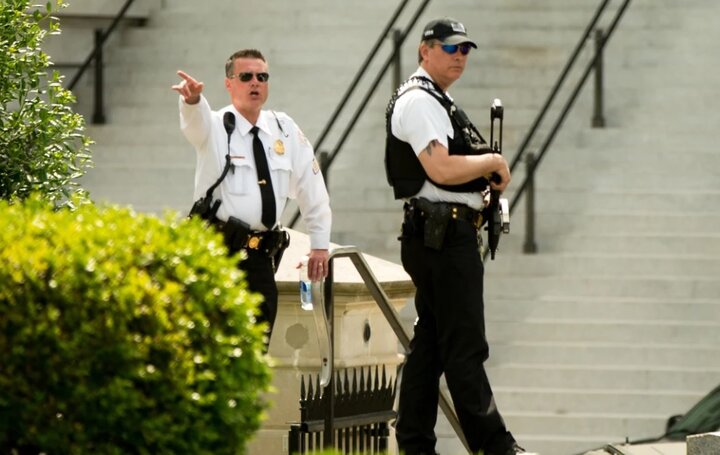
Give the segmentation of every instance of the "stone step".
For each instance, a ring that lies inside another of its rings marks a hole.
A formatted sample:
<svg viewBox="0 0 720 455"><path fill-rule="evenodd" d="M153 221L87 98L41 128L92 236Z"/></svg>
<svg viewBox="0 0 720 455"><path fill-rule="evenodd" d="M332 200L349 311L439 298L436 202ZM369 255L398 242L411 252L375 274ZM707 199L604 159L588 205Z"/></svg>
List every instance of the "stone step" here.
<svg viewBox="0 0 720 455"><path fill-rule="evenodd" d="M670 344L720 343L720 323L713 321L706 322L690 321L625 321L621 312L613 319L598 320L578 319L528 318L517 321L502 322L496 321L488 323L487 336L490 345L507 340L515 342L532 342L536 341L561 343L592 342L600 342L610 339L617 343L640 343L658 340Z"/></svg>
<svg viewBox="0 0 720 455"><path fill-rule="evenodd" d="M559 174L568 173L574 169L576 173L592 175L609 171L623 173L630 167L635 172L651 171L655 172L668 171L668 162L678 159L678 150L671 147L635 147L631 145L619 145L613 148L611 153L600 153L584 147L578 148L570 148L562 144L551 151L553 152L543 162L542 170L544 174L555 172ZM687 158L683 164L689 166L691 171L696 172L720 160L716 153L703 148L689 148L682 151L683 158ZM608 142L614 138L618 137L608 130L608 138L603 138L604 131L600 130L594 133L594 138ZM538 183L549 178L541 175L538 179ZM582 168L593 166L583 173ZM706 168L706 173L711 174L712 170ZM686 132L687 137L695 132Z"/></svg>
<svg viewBox="0 0 720 455"><path fill-rule="evenodd" d="M543 270L567 270L571 265L587 259L589 271L609 273L625 262L617 258L629 258L629 266L639 273L644 265L656 260L669 263L656 266L663 270L676 270L670 263L678 259L684 266L694 260L714 268L720 246L720 239L715 228L718 224L717 214L703 213L682 215L693 222L683 223L682 217L672 214L663 215L621 214L587 215L587 221L581 222L577 219L566 221L568 215L547 213L540 217L536 227L535 240L538 251L537 255L520 254L526 241L523 222L514 216L510 233L501 237L498 260L488 262L487 269L494 273L504 273L513 269L533 271L543 269L534 265L538 263L547 267ZM399 206L393 210L373 209L362 209L363 219L357 220L358 211L344 206L331 192L331 200L334 206L333 232L383 232L394 240L399 234L402 217ZM374 196L382 197L383 193L370 193L362 190L358 193L368 199ZM602 271L603 264L608 264L609 271ZM616 227L618 218L623 220L622 225ZM595 223L591 220L602 220Z"/></svg>
<svg viewBox="0 0 720 455"><path fill-rule="evenodd" d="M552 11L564 12L565 11L588 10L594 10L597 5L580 0L549 0L540 4L531 0L489 0L486 4L484 11L518 10L531 12ZM471 0L457 0L452 3L459 9L472 11L477 4ZM613 0L612 4L616 4L617 0Z"/></svg>
<svg viewBox="0 0 720 455"><path fill-rule="evenodd" d="M625 122L614 128L595 129L587 128L578 131L576 136L580 145L586 146L592 144L599 150L612 150L622 143L623 150L632 150L632 153L642 153L642 150L653 150L676 151L680 157L683 153L708 152L708 142L712 136L712 130L710 126L701 121L695 121L703 115L694 113L688 116L676 115L677 125L671 128L672 134L667 134L663 131L654 128L648 129L639 129L631 134L624 130ZM666 162L669 168L673 168L675 161ZM636 116L648 115L646 110L645 114L637 112ZM656 117L660 119L666 118L664 114ZM629 120L629 115L624 117Z"/></svg>
<svg viewBox="0 0 720 455"><path fill-rule="evenodd" d="M114 92L106 97L107 115L113 119L118 117L117 108L122 107L146 110L150 117L158 105L156 116L162 111L168 114L160 114L162 118L160 125L178 117L178 97L169 87L176 82L175 70L166 74L163 81L152 87L148 87L141 93L134 93L130 90ZM274 85L266 108L285 112L295 119L301 126L314 124L318 123L317 130L328 121L329 116L335 109L337 105L337 98L327 94L323 96L316 96L311 93L306 93L301 96L292 96L291 81L287 80ZM222 85L222 81L218 79L212 87L207 86L212 82L206 81L206 88L203 93L212 107L217 109L229 104L229 96ZM109 127L129 121L136 123L135 119L129 119L125 121L113 121L108 124ZM351 105L345 112L352 112L356 109L356 105ZM332 89L340 96L340 86L338 85ZM313 123L302 120L308 118L314 119ZM178 129L179 121L174 126ZM308 116L312 111L314 115Z"/></svg>
<svg viewBox="0 0 720 455"><path fill-rule="evenodd" d="M63 19L76 18L85 18L89 20L100 18L113 19L121 10L126 2L123 0L73 0L73 2L64 5L63 7L53 11L53 16L60 18L62 24ZM144 0L137 2L133 2L124 15L128 18L137 18L148 19L152 14L163 6L164 0Z"/></svg>
<svg viewBox="0 0 720 455"><path fill-rule="evenodd" d="M660 414L653 414L635 413L631 414L613 413L580 413L570 412L561 414L548 412L505 412L500 408L501 413L509 428L527 428L535 438L552 436L554 438L607 438L601 442L624 441L626 436L632 435L637 438L644 436L656 436L662 434L668 417ZM455 434L445 418L441 418L435 432L449 437ZM527 449L540 450L536 446L526 443L527 435L519 440ZM544 453L572 453L570 452L540 452ZM460 452L442 452L446 453L462 453ZM441 410L439 416L444 417Z"/></svg>
<svg viewBox="0 0 720 455"><path fill-rule="evenodd" d="M620 314L625 322L641 322L650 321L671 323L676 321L715 322L720 320L720 302L715 298L702 299L683 297L672 299L660 297L634 298L623 297L575 296L551 296L529 299L494 296L485 300L486 319L490 325L495 322L520 321L527 319L550 318L559 322L583 318L592 319L596 321L605 321L609 319L617 319ZM494 279L495 269L490 266L486 266L486 275L489 283Z"/></svg>
<svg viewBox="0 0 720 455"><path fill-rule="evenodd" d="M168 137L168 142L163 145L140 145L132 147L113 145L97 145L93 147L93 159L96 168L108 169L119 166L152 169L162 172L165 167L188 166L195 168L195 153L191 145L185 141L179 130L179 125L176 125L179 139Z"/></svg>
<svg viewBox="0 0 720 455"><path fill-rule="evenodd" d="M141 79L137 74L128 80L123 72L108 71L109 84L117 86L119 90L108 93L106 97L106 104L111 110L116 106L148 106L172 104L174 93L170 87L179 80L175 73L180 68L205 84L204 94L212 102L226 102L227 96L222 80L223 74L218 71L206 77L201 73L197 73L179 63L175 65L167 65L165 69L156 69L154 76L149 75ZM490 83L480 82L481 85L473 85L471 76L466 83L461 84L452 92L458 97L460 105L475 118L478 127L484 129L490 106L495 98L501 98L508 109L506 128L517 128L519 122L526 130L537 113L537 108L544 102L548 89L549 81L545 86L529 85L522 88L504 89ZM289 97L296 85L296 78L314 79L318 77L317 71L310 68L302 68L289 64L286 68L272 66L271 71L271 95L269 101L270 105L276 104L285 97ZM339 77L323 82L323 90L328 90L335 97L311 91L304 96L319 104L318 112L324 112L324 116L329 116L336 106L350 79L354 73L345 70L346 78ZM390 97L391 90L388 84L387 91L380 91L373 100L384 109ZM584 119L584 124L589 126L591 114L588 103L578 103L579 109L588 112ZM367 88L364 84L355 93L358 98L366 93ZM350 107L353 111L361 100L352 98ZM132 86L139 83L144 86L142 91L133 90ZM466 75L481 74L478 70L469 69ZM376 74L369 71L366 83ZM463 92L472 93L472 96L462 96ZM477 116L473 115L474 110L480 111Z"/></svg>
<svg viewBox="0 0 720 455"><path fill-rule="evenodd" d="M628 166L618 169L612 165L595 167L595 173L589 174L568 172L549 166L544 166L536 175L535 185L536 197L543 198L552 197L553 191L561 189L583 191L601 190L610 187L620 191L632 192L654 190L662 192L667 190L669 182L673 182L672 187L684 191L695 191L702 192L714 187L720 188L720 180L717 175L712 175L712 171L707 165L715 166L716 160L720 166L720 158L711 157L708 159L688 160L687 172L696 174L693 178L676 182L677 172L668 169L662 165L653 166L652 164L638 169ZM524 179L525 173L513 173L513 178L520 185ZM564 166L566 170L572 166ZM563 176L561 181L557 176Z"/></svg>
<svg viewBox="0 0 720 455"><path fill-rule="evenodd" d="M574 413L602 413L672 415L680 410L685 410L692 404L701 398L707 391L647 390L639 389L611 390L586 388L581 390L561 389L542 389L533 387L519 388L493 387L499 409L511 411L515 409L521 409L525 412L543 412L548 411L548 404L552 403L552 408L557 414Z"/></svg>
<svg viewBox="0 0 720 455"><path fill-rule="evenodd" d="M599 447L604 447L608 442L621 442L625 440L624 437L619 441L612 435L599 435L590 437L574 436L569 436L565 437L552 435L543 435L539 436L531 433L527 434L517 430L518 426L513 428L517 428L513 433L514 437L521 442L521 445L534 453L547 454L584 454L590 449L596 449ZM444 434L438 435L439 439L436 449L443 454L461 454L466 453L464 447L457 438L452 431Z"/></svg>
<svg viewBox="0 0 720 455"><path fill-rule="evenodd" d="M618 191L611 188L592 192L588 191L557 189L552 192L552 197L536 197L536 213L569 213L583 215L599 213L610 213L616 211L620 213L646 213L651 214L667 212L668 208L672 208L675 213L683 214L694 213L707 213L709 207L720 207L720 191L702 189L698 190L692 190L655 192L642 190L630 191ZM333 196L349 200L355 199L356 191L352 188L336 188L333 192ZM372 205L357 200L360 208L372 209ZM389 190L377 188L372 190L382 192L385 196ZM512 189L505 194L511 201L513 194ZM375 176L374 181L380 181L385 176Z"/></svg>
<svg viewBox="0 0 720 455"><path fill-rule="evenodd" d="M259 27L258 23L273 23L280 13L292 20L285 19L284 27L290 30L320 23L324 26L342 25L350 27L357 24L359 20L373 21L383 25L391 9L383 2L367 2L355 9L352 18L344 14L344 12L331 2L323 1L315 5L303 3L303 8L285 5L281 6L265 5L261 8L250 8L250 14L241 15L238 19L247 21L247 25L239 30L248 29L254 31ZM473 14L473 8L468 8L464 21L467 25L478 23L486 24L497 23L510 27L520 25L524 27L533 26L526 21L522 23L520 18L529 14L537 17L533 24L543 24L548 22L551 26L569 21L586 22L595 6L580 3L575 7L565 4L561 7L546 5L539 7L533 5L524 9L517 5L500 4L493 6L494 15L480 14ZM191 24L204 25L195 9L191 7L173 4L166 7L163 14L155 18L155 26L163 28L180 27L175 24ZM227 18L228 30L237 23L238 18L236 5L220 3L213 8L218 21ZM433 16L432 4L427 14ZM321 9L324 14L317 14ZM379 11L379 7L386 7Z"/></svg>
<svg viewBox="0 0 720 455"><path fill-rule="evenodd" d="M627 390L583 389L578 391L534 388L519 389L499 387L495 387L496 402L510 428L529 428L535 436L555 439L559 437L581 441L582 439L603 438L607 441L623 440L627 436L631 435L635 438L661 435L668 417L686 410L706 392L677 392L670 390L657 389L653 393L642 390ZM445 420L441 418L437 429L438 433L452 437L454 433ZM513 406L526 401L531 406L522 406L523 411L516 411ZM579 403L583 404L582 410L574 407ZM526 437L519 437L520 441L527 441Z"/></svg>
<svg viewBox="0 0 720 455"><path fill-rule="evenodd" d="M603 236L614 235L630 235L632 240L636 240L640 236L659 234L669 237L676 236L685 236L689 234L706 234L711 235L720 231L720 215L714 213L715 209L708 206L707 210L695 212L691 214L647 212L641 211L601 211L572 215L561 209L555 212L545 211L536 215L535 228L539 238L548 236L561 238L571 233L587 236L599 235ZM522 199L511 216L511 232L507 238L524 239L525 225L525 203ZM667 249L675 253L686 253L676 249Z"/></svg>
<svg viewBox="0 0 720 455"><path fill-rule="evenodd" d="M686 255L682 252L674 253L635 255L603 253L587 254L574 253L556 254L549 253L532 255L524 255L513 260L493 261L492 266L493 275L529 276L554 276L559 275L571 277L588 276L646 276L650 270L653 274L662 275L690 277L694 276L715 274L720 276L720 257L708 250L706 254Z"/></svg>
<svg viewBox="0 0 720 455"><path fill-rule="evenodd" d="M639 190L635 191L618 191L611 188L602 190L588 191L558 189L554 190L552 197L536 197L536 209L539 214L548 211L557 212L563 209L568 212L582 213L617 210L621 212L629 212L635 210L649 213L666 211L671 209L678 213L694 213L707 211L709 207L720 207L720 191L709 189L673 191L669 189L664 192Z"/></svg>
<svg viewBox="0 0 720 455"><path fill-rule="evenodd" d="M142 65L157 64L161 67L171 65L181 65L185 62L192 61L196 64L201 63L211 65L221 72L224 72L224 62L234 50L216 50L200 53L194 44L182 42L170 49L159 47L120 47L109 49L107 53L107 62L116 65L120 65L132 63ZM316 62L327 59L328 65L333 65L332 60L339 66L338 59L345 67L352 62L357 61L351 68L356 68L363 59L368 50L368 40L363 38L347 42L347 46L339 47L328 47L326 39L321 39L317 33L308 35L300 37L292 41L288 40L286 35L282 41L287 47L271 49L266 46L261 50L272 66L273 61L278 61L298 63L307 62L307 54L300 52L308 46L324 48L322 60L318 55ZM246 36L244 40L241 35L233 35L236 40L251 41L251 35ZM338 28L337 33L341 33L342 28Z"/></svg>
<svg viewBox="0 0 720 455"><path fill-rule="evenodd" d="M677 254L681 256L701 257L716 256L720 253L720 237L716 234L691 234L685 235L669 234L647 234L591 235L568 233L563 236L555 237L550 234L536 235L535 240L537 250L540 254L549 253L558 253L564 251L572 251L579 254L595 254L642 255ZM511 235L502 237L498 254L501 259L505 251L511 253L521 253L526 239L521 235L515 236Z"/></svg>
<svg viewBox="0 0 720 455"><path fill-rule="evenodd" d="M580 391L588 389L622 390L626 389L649 390L683 390L708 391L717 385L720 372L720 368L701 367L697 368L660 367L656 368L639 368L634 366L596 365L566 365L558 364L536 365L510 364L487 368L491 384L498 384L510 388L527 386L528 378L532 378L532 384L538 388L564 388Z"/></svg>
<svg viewBox="0 0 720 455"><path fill-rule="evenodd" d="M390 3L378 1L368 1L354 6L352 15L348 15L344 5L324 0L314 5L305 2L298 4L279 2L275 4L263 4L249 9L245 3L241 6L236 2L215 2L210 12L215 20L214 25L216 34L233 34L238 37L251 37L272 25L272 30L276 32L280 28L285 32L309 32L314 27L322 26L324 31L333 32L345 29L377 30L375 36L379 33L396 7ZM207 26L207 16L190 7L170 5L153 19L153 25L155 29L175 30L184 26L200 29ZM267 41L273 43L281 42L278 33L271 34L267 33Z"/></svg>
<svg viewBox="0 0 720 455"><path fill-rule="evenodd" d="M635 414L631 415L615 414L604 414L570 413L559 415L544 413L509 413L501 411L508 427L515 429L512 433L524 448L542 454L583 454L588 450L603 447L607 444L623 442L629 437L636 439L660 436L664 431L667 416ZM465 453L463 447L440 411L436 433L439 439L437 449L441 453L456 454ZM553 425L560 425L551 430Z"/></svg>
<svg viewBox="0 0 720 455"><path fill-rule="evenodd" d="M128 149L139 147L154 146L163 146L169 143L180 145L184 139L179 129L179 119L177 125L174 129L168 124L162 124L158 125L151 123L135 126L130 130L125 126L112 123L89 130L90 137L96 142L97 146L114 145L122 144ZM174 96L171 93L169 96L175 102ZM177 108L174 113L178 119ZM170 115L170 110L168 110L166 115Z"/></svg>
<svg viewBox="0 0 720 455"><path fill-rule="evenodd" d="M189 210L193 202L194 164L172 168L164 167L162 171L150 169L136 168L117 168L106 170L90 169L80 182L90 193L91 198L96 202L109 202L122 205L129 205L139 212L152 212L160 215L164 209Z"/></svg>
<svg viewBox="0 0 720 455"><path fill-rule="evenodd" d="M637 193L653 191L664 193L671 191L687 193L720 189L720 180L715 170L720 164L720 157L709 153L687 153L684 170L694 177L686 179L677 179L677 170L668 169L666 163L661 162L662 158L657 159L651 154L638 153L635 158L627 158L633 153L625 153L625 158L620 158L614 163L604 162L603 158L584 157L580 155L563 160L560 156L560 150L552 150L551 155L558 151L557 156L549 156L548 161L541 162L534 175L534 185L537 199L549 199L555 197L553 192L561 190L587 192L596 190L605 191L609 188L619 193L624 192L631 195ZM514 189L523 184L526 178L526 166L525 162L513 171L512 181L506 194L513 194ZM588 169L585 173L577 170L584 167Z"/></svg>
<svg viewBox="0 0 720 455"><path fill-rule="evenodd" d="M569 250L578 255L613 255L637 257L640 262L648 260L642 258L672 255L689 260L697 257L701 262L717 256L720 251L720 244L716 231L712 231L712 224L703 222L704 219L714 219L714 215L703 213L683 215L690 220L699 217L695 222L676 222L671 226L659 225L640 230L646 225L644 221L616 227L618 219L632 219L622 214L606 215L607 224L594 224L587 232L583 232L584 226L564 221L570 219L565 213L556 214L546 213L540 220L540 227L536 227L535 240L538 255L562 253ZM346 236L342 243L357 244L350 234L354 232L364 235L374 235L389 241L389 245L397 244L387 257L383 252L382 256L398 262L399 243L396 239L400 232L401 218L398 210L361 209L362 219L357 218L358 210L348 208L342 198L334 197L330 191L334 212L334 233ZM502 236L497 259L489 263L486 269L491 270L496 266L502 270L513 267L523 270L529 269L524 264L528 255L522 253L526 240L523 224L514 217L511 234ZM542 223L548 219L554 221L547 226ZM364 189L359 195L371 195ZM500 265L501 261L510 265ZM529 267L530 273L535 269ZM635 218L643 219L641 215Z"/></svg>
<svg viewBox="0 0 720 455"><path fill-rule="evenodd" d="M478 50L495 46L522 45L558 47L571 50L577 44L594 12L581 11L573 12L547 11L535 13L509 10L495 12L491 14L470 14L462 19L472 39L479 45ZM285 35L272 35L263 43L263 47L269 49L287 45L287 34L314 46L323 44L314 29L320 26L331 35L367 35L366 53L369 44L373 44L386 24L387 16L378 17L363 15L354 15L351 22L341 16L336 20L318 24L316 18L312 17L313 25L307 25L306 15L300 10L298 20L284 24ZM163 40L158 34L160 30L173 32L181 14L185 20L186 13L170 12L157 17L152 28L129 30L123 34L122 42L125 47L160 47ZM648 51L653 51L653 44L657 39L656 23L651 25L629 17L611 39L626 42L628 46L636 46L626 51L637 52L644 46ZM257 25L233 32L224 32L239 37L257 32ZM212 47L211 34L198 37L197 47ZM419 39L420 33L419 25L410 34L406 43L415 45ZM265 13L252 16L252 22L264 22ZM677 29L677 23L664 24L668 30ZM189 13L193 21L200 20L195 13ZM387 37L383 46L391 46L391 39ZM588 41L593 46L593 34ZM603 28L608 24L600 23ZM372 6L376 11L379 6Z"/></svg>
<svg viewBox="0 0 720 455"><path fill-rule="evenodd" d="M702 275L687 277L681 277L670 275L660 275L648 270L647 275L625 276L592 275L574 276L559 276L537 277L533 276L513 277L502 275L495 276L485 287L486 297L491 298L497 296L521 298L544 296L594 296L643 298L660 294L675 298L680 298L690 296L694 298L711 298L720 294L720 283L715 275Z"/></svg>
<svg viewBox="0 0 720 455"><path fill-rule="evenodd" d="M508 342L502 343L497 341L491 345L490 358L486 364L489 368L510 363L528 365L557 364L581 366L607 365L643 368L659 368L671 365L675 368L707 368L714 369L720 367L720 353L717 344L689 344L685 345L665 343L618 343L610 341L590 343L529 342Z"/></svg>

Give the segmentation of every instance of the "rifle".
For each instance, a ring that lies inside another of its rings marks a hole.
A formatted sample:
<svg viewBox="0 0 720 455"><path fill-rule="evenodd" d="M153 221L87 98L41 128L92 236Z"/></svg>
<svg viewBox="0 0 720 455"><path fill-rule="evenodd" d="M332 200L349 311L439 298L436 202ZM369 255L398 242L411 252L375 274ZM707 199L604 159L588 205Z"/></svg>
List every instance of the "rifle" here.
<svg viewBox="0 0 720 455"><path fill-rule="evenodd" d="M497 190L491 189L489 202L486 211L487 215L488 246L492 260L494 260L500 237L502 233L509 233L510 225L510 217L508 200L500 197L501 192ZM496 98L491 107L491 130L490 143L494 153L502 154L502 134L504 111L501 100ZM499 141L494 141L495 119L499 119ZM490 179L498 184L500 178L497 174L493 174Z"/></svg>

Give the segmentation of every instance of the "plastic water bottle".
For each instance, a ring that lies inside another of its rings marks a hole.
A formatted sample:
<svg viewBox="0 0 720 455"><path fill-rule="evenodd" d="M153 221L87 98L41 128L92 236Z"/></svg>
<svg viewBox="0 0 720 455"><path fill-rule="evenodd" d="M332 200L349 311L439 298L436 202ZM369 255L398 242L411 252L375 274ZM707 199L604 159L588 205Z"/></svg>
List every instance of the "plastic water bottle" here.
<svg viewBox="0 0 720 455"><path fill-rule="evenodd" d="M309 311L313 310L311 282L308 276L308 265L309 257L304 255L301 259L301 266L299 272L299 284L301 307L304 310Z"/></svg>

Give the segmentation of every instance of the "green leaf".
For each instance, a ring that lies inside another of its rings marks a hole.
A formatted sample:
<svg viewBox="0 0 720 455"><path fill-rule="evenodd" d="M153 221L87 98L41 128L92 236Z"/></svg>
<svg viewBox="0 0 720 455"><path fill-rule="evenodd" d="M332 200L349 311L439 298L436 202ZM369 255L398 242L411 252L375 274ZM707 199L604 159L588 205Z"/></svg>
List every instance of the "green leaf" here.
<svg viewBox="0 0 720 455"><path fill-rule="evenodd" d="M30 5L28 0L14 0L0 2L0 43L6 51L0 54L0 121L3 133L0 139L0 148L3 152L3 168L0 172L0 199L11 200L23 200L35 191L58 206L71 203L68 197L73 194L88 195L80 187L78 180L92 164L90 157L90 140L84 136L85 122L81 115L72 112L73 95L62 87L62 80L56 72L49 76L47 68L53 64L41 47L48 30L52 32L59 31L56 23L48 22L46 31L39 23L49 17L52 1L45 5L47 12L43 13L40 5ZM47 153L54 148L61 148L68 151L62 154ZM55 1L60 7L64 3Z"/></svg>

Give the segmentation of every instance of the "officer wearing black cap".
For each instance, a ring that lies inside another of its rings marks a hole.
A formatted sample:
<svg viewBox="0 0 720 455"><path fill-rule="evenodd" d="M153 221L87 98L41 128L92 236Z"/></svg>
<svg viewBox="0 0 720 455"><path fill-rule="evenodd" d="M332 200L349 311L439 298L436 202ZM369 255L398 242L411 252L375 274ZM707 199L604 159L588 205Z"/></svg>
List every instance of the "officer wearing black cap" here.
<svg viewBox="0 0 720 455"><path fill-rule="evenodd" d="M502 192L511 180L507 161L499 154L493 153L477 130L446 91L462 75L471 49L478 46L468 38L464 25L455 19L445 18L429 22L423 30L418 57L420 66L414 74L397 89L387 108L386 172L396 198L404 201L404 220L400 239L402 263L416 287L415 305L418 317L402 374L396 432L399 449L405 455L434 454L436 442L434 430L437 414L440 376L444 373L462 429L471 450L489 455L528 453L517 444L496 408L491 388L483 365L490 354L485 333L483 291L483 265L479 250L479 230L483 223L483 211L489 186ZM489 179L495 173L499 178Z"/></svg>

